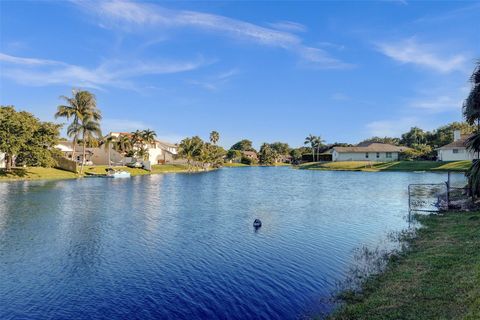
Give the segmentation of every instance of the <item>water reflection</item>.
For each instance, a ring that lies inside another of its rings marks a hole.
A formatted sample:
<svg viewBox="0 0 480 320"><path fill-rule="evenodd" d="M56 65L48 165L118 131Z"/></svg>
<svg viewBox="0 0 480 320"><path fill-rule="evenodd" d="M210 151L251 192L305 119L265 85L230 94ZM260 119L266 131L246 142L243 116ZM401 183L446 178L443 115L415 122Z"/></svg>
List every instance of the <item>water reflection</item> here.
<svg viewBox="0 0 480 320"><path fill-rule="evenodd" d="M201 174L155 175L122 180L110 179L88 179L42 182L0 183L0 277L3 281L0 290L0 318L22 317L37 318L99 318L122 319L135 317L145 319L168 318L207 318L212 319L235 318L295 318L310 311L329 311L332 305L326 299L352 263L354 249L363 246L392 245L386 235L407 227L408 201L407 185L411 183L439 183L446 180L446 175L431 174L300 171L287 168L243 168L222 170ZM255 232L252 228L254 218L262 219L263 226Z"/></svg>

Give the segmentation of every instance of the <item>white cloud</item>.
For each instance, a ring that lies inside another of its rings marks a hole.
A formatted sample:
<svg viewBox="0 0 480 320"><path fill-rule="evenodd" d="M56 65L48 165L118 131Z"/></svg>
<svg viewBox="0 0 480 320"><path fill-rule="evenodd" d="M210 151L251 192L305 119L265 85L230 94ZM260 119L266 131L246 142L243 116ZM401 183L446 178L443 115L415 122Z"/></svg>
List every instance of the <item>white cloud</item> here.
<svg viewBox="0 0 480 320"><path fill-rule="evenodd" d="M452 112L452 111L460 113L465 98L468 94L470 89L469 85L453 90L449 88L437 88L435 89L423 90L418 97L409 102L409 106L416 109L430 113Z"/></svg>
<svg viewBox="0 0 480 320"><path fill-rule="evenodd" d="M172 10L156 5L123 1L103 1L99 3L87 1L74 1L88 12L97 15L103 25L109 25L132 31L139 27L144 28L148 27L160 31L166 28L194 28L212 32L216 32L233 38L252 42L263 45L281 48L296 53L303 58L319 67L330 68L344 68L350 65L330 56L325 50L306 46L301 38L290 32L264 27L247 22L218 15L192 11ZM301 26L296 24L297 29ZM289 23L291 29L293 24Z"/></svg>
<svg viewBox="0 0 480 320"><path fill-rule="evenodd" d="M387 136L392 137L399 137L403 133L407 131L414 126L420 126L418 118L414 117L407 117L391 120L383 120L375 121L371 122L366 125L368 132L371 136L376 136L383 137Z"/></svg>
<svg viewBox="0 0 480 320"><path fill-rule="evenodd" d="M350 100L350 97L347 95L343 93L339 92L332 94L330 98L333 100L338 101L346 101Z"/></svg>
<svg viewBox="0 0 480 320"><path fill-rule="evenodd" d="M275 29L291 32L303 32L307 31L307 27L304 25L296 22L288 21L279 21L277 22L267 24L271 27Z"/></svg>
<svg viewBox="0 0 480 320"><path fill-rule="evenodd" d="M402 63L409 63L424 67L443 73L447 73L455 71L466 71L466 63L468 59L465 54L453 54L448 55L439 53L440 49L438 46L424 43L420 43L414 38L409 38L400 41L387 43L386 42L377 44L377 49L385 55L393 59Z"/></svg>
<svg viewBox="0 0 480 320"><path fill-rule="evenodd" d="M105 86L113 86L132 89L133 87L129 80L136 77L149 74L154 75L184 72L196 69L208 63L201 58L194 61L186 61L182 62L172 61L158 61L154 62L136 61L109 61L101 64L97 67L93 68L88 68L59 61L17 57L0 53L0 63L8 65L2 71L2 76L7 77L21 84L35 86L42 86L56 84L87 87L94 88L101 88Z"/></svg>
<svg viewBox="0 0 480 320"><path fill-rule="evenodd" d="M221 86L225 84L233 77L240 73L238 69L231 69L226 71L212 76L206 77L200 80L189 80L188 82L191 84L201 87L210 91L217 91Z"/></svg>

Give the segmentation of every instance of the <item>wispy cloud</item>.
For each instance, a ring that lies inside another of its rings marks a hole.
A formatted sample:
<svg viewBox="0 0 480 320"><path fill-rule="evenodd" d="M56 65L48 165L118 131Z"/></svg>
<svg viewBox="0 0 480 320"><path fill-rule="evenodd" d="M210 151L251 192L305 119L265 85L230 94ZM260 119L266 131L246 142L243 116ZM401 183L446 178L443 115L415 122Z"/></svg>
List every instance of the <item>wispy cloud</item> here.
<svg viewBox="0 0 480 320"><path fill-rule="evenodd" d="M231 69L221 73L216 74L212 76L205 77L200 80L189 80L188 83L201 87L210 91L217 91L220 87L228 82L233 77L239 74L240 72L237 68Z"/></svg>
<svg viewBox="0 0 480 320"><path fill-rule="evenodd" d="M441 49L435 45L424 43L420 43L414 38L409 38L398 41L378 43L376 48L383 54L393 59L402 63L408 63L428 68L443 73L447 73L455 71L466 71L466 64L469 60L465 54L444 54L440 53Z"/></svg>
<svg viewBox="0 0 480 320"><path fill-rule="evenodd" d="M252 23L219 15L193 11L167 9L157 5L124 1L104 1L100 2L82 1L73 1L78 5L99 18L102 24L133 31L137 28L150 28L154 30L162 31L167 28L192 28L221 34L233 38L253 42L260 45L276 47L296 53L302 58L323 68L346 68L349 64L330 56L325 50L308 46L304 44L302 39L293 33L260 26ZM291 29L295 24L283 22L283 28L288 25ZM296 28L301 28L297 23Z"/></svg>
<svg viewBox="0 0 480 320"><path fill-rule="evenodd" d="M0 53L0 63L7 66L2 69L2 75L24 85L41 86L57 84L95 88L99 89L105 86L112 86L132 89L134 85L128 80L144 75L154 75L169 74L190 71L209 63L202 58L197 59L194 61L157 61L153 62L137 61L126 61L116 60L105 62L94 68L89 68L59 61L19 57Z"/></svg>
<svg viewBox="0 0 480 320"><path fill-rule="evenodd" d="M350 100L350 97L347 95L343 93L339 92L332 94L330 98L335 101L346 101Z"/></svg>
<svg viewBox="0 0 480 320"><path fill-rule="evenodd" d="M308 28L304 25L296 22L288 21L280 21L276 22L267 24L272 28L276 29L291 32L306 32Z"/></svg>

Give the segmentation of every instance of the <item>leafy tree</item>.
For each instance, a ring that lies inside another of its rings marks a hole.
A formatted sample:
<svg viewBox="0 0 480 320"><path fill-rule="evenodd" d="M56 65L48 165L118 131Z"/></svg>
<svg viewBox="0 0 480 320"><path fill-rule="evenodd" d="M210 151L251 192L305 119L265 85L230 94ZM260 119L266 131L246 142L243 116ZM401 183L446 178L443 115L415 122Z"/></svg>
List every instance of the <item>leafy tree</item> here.
<svg viewBox="0 0 480 320"><path fill-rule="evenodd" d="M428 135L428 144L433 148L437 148L453 142L453 132L458 129L463 134L469 134L473 133L476 129L474 125L471 125L465 122L454 122L447 125L439 127Z"/></svg>
<svg viewBox="0 0 480 320"><path fill-rule="evenodd" d="M263 143L259 151L259 160L261 164L266 165L271 165L275 163L276 161L277 155L276 151L272 148L270 144L266 143Z"/></svg>
<svg viewBox="0 0 480 320"><path fill-rule="evenodd" d="M391 137L379 137L376 136L366 139L359 143L360 146L360 144L373 143L382 143L386 144L399 145L400 141L400 139L399 138Z"/></svg>
<svg viewBox="0 0 480 320"><path fill-rule="evenodd" d="M212 131L210 134L210 141L214 146L219 141L220 137L219 133L216 131Z"/></svg>
<svg viewBox="0 0 480 320"><path fill-rule="evenodd" d="M156 135L155 131L148 129L141 131L141 135L143 143L153 145L156 143Z"/></svg>
<svg viewBox="0 0 480 320"><path fill-rule="evenodd" d="M406 133L402 134L401 140L400 143L409 147L411 147L416 144L417 145L423 144L427 143L427 133L423 130L417 127L413 127Z"/></svg>
<svg viewBox="0 0 480 320"><path fill-rule="evenodd" d="M61 125L40 121L30 113L23 111L17 112L13 106L0 106L0 150L6 154L6 171L11 171L14 157L17 157L15 162L33 166L51 166L55 165L55 161L53 157L57 151L53 148L58 142Z"/></svg>
<svg viewBox="0 0 480 320"><path fill-rule="evenodd" d="M299 163L302 159L302 155L303 155L301 148L297 148L295 149L291 149L290 154L290 155L292 159L292 163L297 164L295 163Z"/></svg>
<svg viewBox="0 0 480 320"><path fill-rule="evenodd" d="M268 145L272 148L270 149L274 150L278 155L288 155L291 149L288 144L289 143L275 142Z"/></svg>
<svg viewBox="0 0 480 320"><path fill-rule="evenodd" d="M240 160L242 156L242 152L238 150L230 149L227 153L227 159L232 160Z"/></svg>
<svg viewBox="0 0 480 320"><path fill-rule="evenodd" d="M230 149L234 150L247 151L256 151L253 147L252 141L245 139L234 144Z"/></svg>
<svg viewBox="0 0 480 320"><path fill-rule="evenodd" d="M181 141L179 145L178 155L187 160L189 170L191 170L192 162L198 159L201 154L204 143L202 139L197 136L190 138L186 138Z"/></svg>

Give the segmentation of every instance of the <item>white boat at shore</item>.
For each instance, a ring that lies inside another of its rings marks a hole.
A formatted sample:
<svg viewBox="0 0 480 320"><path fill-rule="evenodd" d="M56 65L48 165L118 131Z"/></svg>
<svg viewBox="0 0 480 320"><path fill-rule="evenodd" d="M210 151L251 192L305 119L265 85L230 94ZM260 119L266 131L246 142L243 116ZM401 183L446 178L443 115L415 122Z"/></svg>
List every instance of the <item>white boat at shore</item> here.
<svg viewBox="0 0 480 320"><path fill-rule="evenodd" d="M131 174L129 172L121 170L109 169L108 168L106 175L106 177L111 178L130 178L131 176Z"/></svg>

